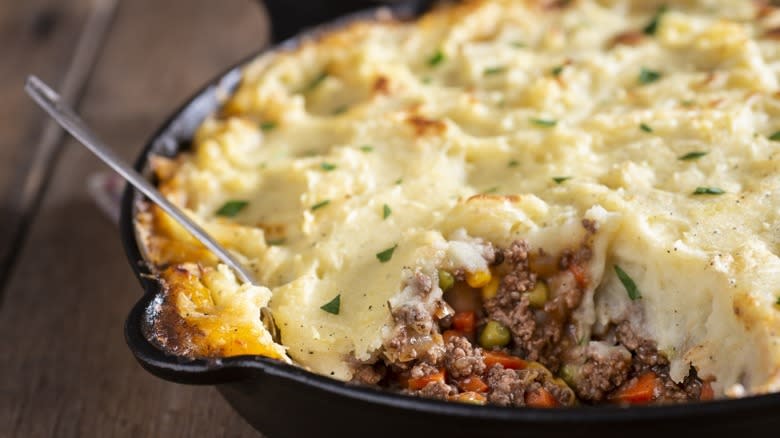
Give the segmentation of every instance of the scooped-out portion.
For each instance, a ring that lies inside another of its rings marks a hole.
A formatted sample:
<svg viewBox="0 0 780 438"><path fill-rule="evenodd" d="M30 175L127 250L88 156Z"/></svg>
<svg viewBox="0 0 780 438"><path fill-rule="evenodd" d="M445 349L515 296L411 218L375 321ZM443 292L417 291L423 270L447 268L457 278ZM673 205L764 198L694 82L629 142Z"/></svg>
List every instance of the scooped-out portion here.
<svg viewBox="0 0 780 438"><path fill-rule="evenodd" d="M147 337L168 353L188 359L262 354L341 380L421 396L466 403L540 407L611 403L666 403L758 394L780 390L780 287L780 132L780 11L761 2L589 0L563 2L475 0L440 7L410 23L383 16L351 24L288 50L266 54L244 67L242 83L196 131L191 148L173 157L155 157L150 161L161 190L255 273L258 285L244 285L169 217L153 205L141 204L136 218L141 244L163 287L148 316Z"/></svg>
<svg viewBox="0 0 780 438"><path fill-rule="evenodd" d="M636 283L617 265L613 266L629 297L594 306L593 297L603 277L606 259L593 251L602 253L610 236L599 233L602 221L586 217L581 222L584 233L569 229L558 230L574 239L571 247L551 253L522 239L515 240L508 247L499 248L480 240L451 242L459 246L465 243L471 256L485 260L476 270L453 256L432 276L419 269L409 271L405 277L403 293L389 303L395 326L393 335L387 340L379 360L364 364L353 374L353 381L389 387L420 396L478 404L490 403L503 406L555 407L609 402L629 404L713 399L714 392L709 379L699 377L693 366L679 383L670 376L670 361L651 339L644 338L633 324L641 317L642 305L626 302L640 298ZM604 306L625 307L625 312L603 324L594 325L589 320L594 311L605 312ZM588 216L606 219L599 210ZM429 306L430 297L437 297Z"/></svg>

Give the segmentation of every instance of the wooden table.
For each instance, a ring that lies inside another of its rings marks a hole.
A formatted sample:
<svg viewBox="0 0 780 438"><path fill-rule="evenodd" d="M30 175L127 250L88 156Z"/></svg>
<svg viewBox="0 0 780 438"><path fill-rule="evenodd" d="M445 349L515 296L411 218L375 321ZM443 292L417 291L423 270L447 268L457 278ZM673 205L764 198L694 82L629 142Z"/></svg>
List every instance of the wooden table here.
<svg viewBox="0 0 780 438"><path fill-rule="evenodd" d="M96 208L86 189L86 176L105 167L71 139L62 135L22 92L24 77L33 72L65 94L88 122L126 159L133 159L153 131L191 93L223 69L268 43L268 27L264 12L250 0L27 0L3 2L0 8L0 168L0 348L0 436L24 437L117 436L258 436L211 387L180 386L157 379L140 368L124 343L122 327L127 312L142 292L125 259L116 226Z"/></svg>

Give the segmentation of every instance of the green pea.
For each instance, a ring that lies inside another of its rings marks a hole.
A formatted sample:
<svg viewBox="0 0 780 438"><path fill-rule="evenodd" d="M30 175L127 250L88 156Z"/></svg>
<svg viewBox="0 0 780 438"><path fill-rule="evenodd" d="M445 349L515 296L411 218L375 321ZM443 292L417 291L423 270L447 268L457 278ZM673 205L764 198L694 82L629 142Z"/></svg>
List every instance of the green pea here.
<svg viewBox="0 0 780 438"><path fill-rule="evenodd" d="M495 347L502 347L507 345L511 339L511 334L508 328L498 322L493 320L489 320L480 334L479 343L483 348L489 349Z"/></svg>
<svg viewBox="0 0 780 438"><path fill-rule="evenodd" d="M566 384L570 386L574 386L577 379L578 371L579 371L577 366L572 364L564 364L560 369L558 373L560 377Z"/></svg>
<svg viewBox="0 0 780 438"><path fill-rule="evenodd" d="M547 285L543 282L539 281L532 290L528 292L528 296L531 307L538 308L542 308L548 299L549 291Z"/></svg>
<svg viewBox="0 0 780 438"><path fill-rule="evenodd" d="M439 282L439 286L443 291L447 291L455 284L455 280L451 273L443 270L438 270Z"/></svg>

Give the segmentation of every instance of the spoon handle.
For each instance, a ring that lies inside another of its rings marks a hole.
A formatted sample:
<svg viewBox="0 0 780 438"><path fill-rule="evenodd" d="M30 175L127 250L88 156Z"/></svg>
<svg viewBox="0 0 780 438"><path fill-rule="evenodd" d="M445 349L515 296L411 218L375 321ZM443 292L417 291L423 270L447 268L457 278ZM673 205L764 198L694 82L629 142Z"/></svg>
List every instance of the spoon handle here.
<svg viewBox="0 0 780 438"><path fill-rule="evenodd" d="M209 234L193 221L180 209L172 203L141 175L128 165L111 150L105 146L68 105L62 102L59 95L36 76L29 76L26 82L25 90L33 99L40 106L69 133L85 146L89 150L172 217L213 253L224 263L233 269L242 282L253 283L253 276L223 247L208 235Z"/></svg>

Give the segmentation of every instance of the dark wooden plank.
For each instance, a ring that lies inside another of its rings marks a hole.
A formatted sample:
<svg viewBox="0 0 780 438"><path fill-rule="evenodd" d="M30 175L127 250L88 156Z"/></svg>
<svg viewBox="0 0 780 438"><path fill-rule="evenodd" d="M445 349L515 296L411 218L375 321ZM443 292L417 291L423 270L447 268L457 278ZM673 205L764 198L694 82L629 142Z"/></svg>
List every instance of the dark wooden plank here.
<svg viewBox="0 0 780 438"><path fill-rule="evenodd" d="M46 120L43 115L22 91L25 76L32 73L39 75L59 87L66 101L74 100L79 93L94 62L94 58L113 12L116 0L58 2L54 0L35 0L23 2L9 2L0 9L0 50L5 61L0 64L0 93L5 103L0 109L0 120L3 124L0 130L0 290L5 279L9 264L24 231L25 217L33 211L60 141L60 130Z"/></svg>
<svg viewBox="0 0 780 438"><path fill-rule="evenodd" d="M213 388L181 386L156 379L138 367L124 343L122 329L125 316L141 292L124 257L115 226L98 211L86 192L85 176L104 167L70 139L65 143L52 179L8 283L0 320L0 436L155 436L178 437L203 436L258 436L253 430L229 408ZM113 25L81 105L82 116L125 158L132 158L163 119L199 86L234 62L262 46L267 39L267 27L259 8L252 2L233 0L218 3L210 0L126 0L121 3Z"/></svg>

